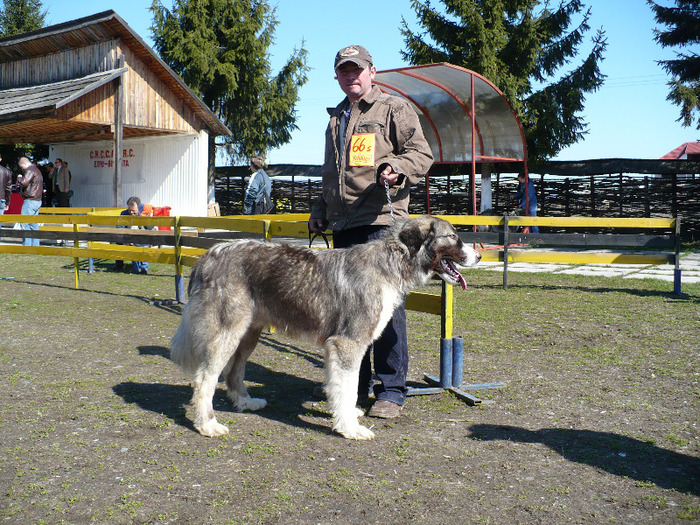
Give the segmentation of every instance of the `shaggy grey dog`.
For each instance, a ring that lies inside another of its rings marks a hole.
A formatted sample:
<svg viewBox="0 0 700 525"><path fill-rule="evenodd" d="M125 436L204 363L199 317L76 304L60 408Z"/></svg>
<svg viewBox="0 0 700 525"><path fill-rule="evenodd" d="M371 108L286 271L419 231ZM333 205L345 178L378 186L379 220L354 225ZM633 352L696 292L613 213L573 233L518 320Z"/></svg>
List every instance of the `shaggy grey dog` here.
<svg viewBox="0 0 700 525"><path fill-rule="evenodd" d="M367 347L380 336L395 309L413 288L426 284L434 274L451 284L466 287L464 279L454 265L471 266L480 261L480 255L462 242L449 222L428 215L399 222L380 239L346 249L318 250L257 241L239 241L219 244L206 252L192 269L188 290L190 299L183 311L181 323L171 342L171 358L193 377L194 391L192 402L195 428L203 435L213 437L228 433L228 428L216 421L212 400L220 375L225 378L229 398L238 410L259 410L268 404L264 399L250 397L244 385L244 368L263 328L271 325L295 335L309 338L325 350L325 388L335 431L350 439L371 439L375 434L357 421L362 412L356 408L359 366Z"/></svg>

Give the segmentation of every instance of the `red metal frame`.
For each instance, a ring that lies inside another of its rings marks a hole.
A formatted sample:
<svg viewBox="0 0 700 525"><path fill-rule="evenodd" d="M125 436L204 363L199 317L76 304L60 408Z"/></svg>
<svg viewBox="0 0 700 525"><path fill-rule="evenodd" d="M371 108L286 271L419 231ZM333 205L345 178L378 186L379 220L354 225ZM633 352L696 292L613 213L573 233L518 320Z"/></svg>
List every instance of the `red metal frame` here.
<svg viewBox="0 0 700 525"><path fill-rule="evenodd" d="M493 161L506 162L523 162L523 169L525 176L526 189L529 181L529 175L527 163L527 151L526 142L522 126L517 116L501 91L490 81L477 73L467 69L447 63L430 64L385 70L379 73L397 73L417 79L430 84L440 89L452 97L464 111L471 124L471 175L470 188L472 195L472 213L476 216L476 191L475 187L476 163ZM517 124L522 142L523 158L512 158L483 156L483 137L476 122L475 105L474 80L476 76L493 89L505 103ZM436 66L443 66L462 71L470 76L470 100L468 106L458 97L450 87L432 79L420 74L420 69L431 68ZM458 164L458 161L445 160L443 156L442 142L433 118L425 108L417 104L411 95L385 82L375 80L375 84L396 92L411 102L420 109L434 131L438 144L439 159L436 164ZM426 174L426 189L428 201L428 213L430 208L429 203L429 175ZM526 191L526 214L529 213L529 197ZM479 136L479 148L482 155L477 155L476 150L477 145L476 140Z"/></svg>

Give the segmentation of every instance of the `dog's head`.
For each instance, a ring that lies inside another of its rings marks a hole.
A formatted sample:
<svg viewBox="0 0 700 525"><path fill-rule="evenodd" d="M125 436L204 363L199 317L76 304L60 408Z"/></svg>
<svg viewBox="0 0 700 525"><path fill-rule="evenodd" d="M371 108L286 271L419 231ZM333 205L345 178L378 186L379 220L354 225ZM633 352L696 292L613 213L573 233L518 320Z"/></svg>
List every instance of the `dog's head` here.
<svg viewBox="0 0 700 525"><path fill-rule="evenodd" d="M426 273L437 275L447 283L453 285L460 285L462 289L466 289L466 282L456 266L468 267L476 265L481 259L480 253L462 242L452 224L440 218L424 215L404 222L399 233L399 240L407 246L411 257L417 257Z"/></svg>

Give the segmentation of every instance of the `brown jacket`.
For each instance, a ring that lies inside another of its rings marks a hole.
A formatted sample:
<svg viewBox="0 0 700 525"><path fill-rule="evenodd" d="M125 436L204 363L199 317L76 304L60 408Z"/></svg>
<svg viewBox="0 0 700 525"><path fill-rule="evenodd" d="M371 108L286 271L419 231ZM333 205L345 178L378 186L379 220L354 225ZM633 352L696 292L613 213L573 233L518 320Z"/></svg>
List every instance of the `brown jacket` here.
<svg viewBox="0 0 700 525"><path fill-rule="evenodd" d="M346 97L336 108L329 109L330 121L326 133L325 159L322 169L322 195L313 206L311 217L329 221L329 228L336 231L364 225L390 225L392 221L385 188L378 183L378 175L388 163L400 175L398 182L389 189L396 217L408 217L408 207L410 187L418 184L429 170L433 159L430 147L423 134L418 117L407 101L401 98L383 93L377 86L373 86L368 95L352 105ZM341 155L340 132L341 115L350 106L350 112Z"/></svg>
<svg viewBox="0 0 700 525"><path fill-rule="evenodd" d="M7 205L9 205L11 196L12 176L12 172L8 169L0 165L0 198L5 199ZM0 210L0 214L4 213L4 209Z"/></svg>
<svg viewBox="0 0 700 525"><path fill-rule="evenodd" d="M26 200L42 200L43 194L43 177L39 169L34 165L30 165L27 169L20 183L22 197Z"/></svg>
<svg viewBox="0 0 700 525"><path fill-rule="evenodd" d="M68 168L64 164L58 170L54 170L55 184L60 192L68 192L70 188L70 173Z"/></svg>

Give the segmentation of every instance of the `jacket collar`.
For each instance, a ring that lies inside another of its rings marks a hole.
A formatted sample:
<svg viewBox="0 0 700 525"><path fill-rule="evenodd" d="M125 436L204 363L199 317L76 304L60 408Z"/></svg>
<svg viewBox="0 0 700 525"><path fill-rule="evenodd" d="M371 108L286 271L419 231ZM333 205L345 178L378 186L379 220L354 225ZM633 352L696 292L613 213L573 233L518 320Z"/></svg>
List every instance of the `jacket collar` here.
<svg viewBox="0 0 700 525"><path fill-rule="evenodd" d="M373 84L370 90L358 103L361 108L371 105L381 96L382 92L380 88ZM339 105L334 108L327 108L328 115L339 117L341 112L349 106L350 102L346 96L340 103Z"/></svg>

